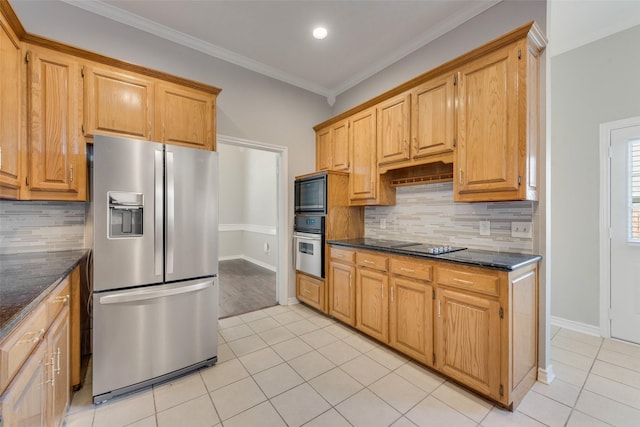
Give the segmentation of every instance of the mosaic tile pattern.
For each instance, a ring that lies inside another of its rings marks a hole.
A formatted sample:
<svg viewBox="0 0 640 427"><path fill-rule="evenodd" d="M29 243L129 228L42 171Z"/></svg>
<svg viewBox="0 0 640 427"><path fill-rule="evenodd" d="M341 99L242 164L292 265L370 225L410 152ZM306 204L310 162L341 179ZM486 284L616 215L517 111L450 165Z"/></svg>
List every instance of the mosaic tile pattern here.
<svg viewBox="0 0 640 427"><path fill-rule="evenodd" d="M84 248L85 214L85 203L56 202L6 201L2 200L0 204L0 254L10 254L30 252L71 250Z"/></svg>
<svg viewBox="0 0 640 427"><path fill-rule="evenodd" d="M526 253L533 253L533 239L511 237L511 222L532 222L534 213L534 202L453 203L453 183L441 183L396 188L396 206L365 207L365 237L425 243L444 244L487 250ZM491 220L490 236L479 236L479 223L483 220ZM381 219L386 219L386 228L382 229L380 225Z"/></svg>

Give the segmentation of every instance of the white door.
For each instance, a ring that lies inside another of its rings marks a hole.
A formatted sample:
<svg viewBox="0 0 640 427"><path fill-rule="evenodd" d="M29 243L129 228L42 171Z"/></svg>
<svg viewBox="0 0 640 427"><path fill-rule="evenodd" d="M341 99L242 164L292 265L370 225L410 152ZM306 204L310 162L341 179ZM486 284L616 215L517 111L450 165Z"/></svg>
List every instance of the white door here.
<svg viewBox="0 0 640 427"><path fill-rule="evenodd" d="M611 267L611 337L640 344L640 126L632 126L613 130L611 134L610 203L611 238L610 245Z"/></svg>

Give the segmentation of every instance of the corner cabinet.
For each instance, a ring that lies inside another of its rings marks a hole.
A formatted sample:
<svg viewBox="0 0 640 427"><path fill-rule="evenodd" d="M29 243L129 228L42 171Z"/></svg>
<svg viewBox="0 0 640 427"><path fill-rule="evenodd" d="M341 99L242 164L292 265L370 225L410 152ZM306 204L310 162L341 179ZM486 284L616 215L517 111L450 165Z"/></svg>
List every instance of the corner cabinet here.
<svg viewBox="0 0 640 427"><path fill-rule="evenodd" d="M22 180L21 165L20 161L23 148L21 133L22 125L22 101L20 88L23 80L21 73L22 56L19 41L11 29L5 17L0 14L0 74L1 78L0 83L0 197L18 198Z"/></svg>
<svg viewBox="0 0 640 427"><path fill-rule="evenodd" d="M28 48L25 58L27 67L27 93L28 105L27 114L28 120L27 135L29 155L27 161L27 179L24 199L35 200L53 200L82 201L86 200L86 164L85 143L81 133L81 117L82 113L81 92L82 85L80 64L74 57L34 46Z"/></svg>
<svg viewBox="0 0 640 427"><path fill-rule="evenodd" d="M489 201L538 200L536 159L538 154L539 126L539 57L541 36L533 26L529 37L490 53L460 68L458 72L457 152L455 158L454 201Z"/></svg>

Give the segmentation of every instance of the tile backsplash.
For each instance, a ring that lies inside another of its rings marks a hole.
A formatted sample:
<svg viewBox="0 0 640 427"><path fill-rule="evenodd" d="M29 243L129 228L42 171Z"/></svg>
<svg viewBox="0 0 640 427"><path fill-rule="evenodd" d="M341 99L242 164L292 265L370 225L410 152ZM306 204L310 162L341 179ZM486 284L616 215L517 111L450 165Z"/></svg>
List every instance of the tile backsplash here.
<svg viewBox="0 0 640 427"><path fill-rule="evenodd" d="M519 202L453 203L453 183L440 183L401 187L397 187L396 206L365 207L365 233L366 237L425 243L431 243L507 252L533 253L533 238L511 238L511 222L533 222L534 202L529 201ZM479 236L479 221L490 220L490 236ZM386 221L386 228L381 228L381 220Z"/></svg>
<svg viewBox="0 0 640 427"><path fill-rule="evenodd" d="M0 254L11 254L29 252L81 249L85 247L84 242L85 220L85 203L57 202L7 201L3 200L0 203Z"/></svg>

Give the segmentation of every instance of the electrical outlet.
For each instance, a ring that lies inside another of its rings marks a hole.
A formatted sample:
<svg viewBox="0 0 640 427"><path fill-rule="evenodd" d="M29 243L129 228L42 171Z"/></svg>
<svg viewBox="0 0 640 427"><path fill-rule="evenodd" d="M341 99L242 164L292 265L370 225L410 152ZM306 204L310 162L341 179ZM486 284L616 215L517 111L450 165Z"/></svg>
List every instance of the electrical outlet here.
<svg viewBox="0 0 640 427"><path fill-rule="evenodd" d="M488 221L479 221L479 234L482 236L490 236L490 221L486 220Z"/></svg>
<svg viewBox="0 0 640 427"><path fill-rule="evenodd" d="M380 229L386 229L386 219L382 218L380 220Z"/></svg>
<svg viewBox="0 0 640 427"><path fill-rule="evenodd" d="M514 237L528 238L532 238L532 223L528 222L511 222L511 236Z"/></svg>

